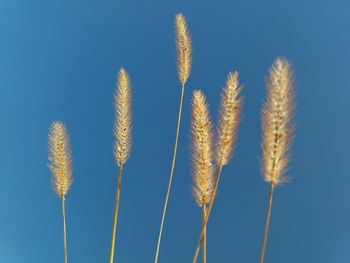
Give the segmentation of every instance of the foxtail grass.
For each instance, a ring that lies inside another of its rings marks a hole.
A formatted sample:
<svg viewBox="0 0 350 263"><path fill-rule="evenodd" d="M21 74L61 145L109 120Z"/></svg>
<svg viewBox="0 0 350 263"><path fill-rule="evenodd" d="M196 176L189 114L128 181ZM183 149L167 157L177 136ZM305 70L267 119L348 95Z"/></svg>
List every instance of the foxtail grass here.
<svg viewBox="0 0 350 263"><path fill-rule="evenodd" d="M49 168L51 172L52 176L52 182L54 190L61 200L63 228L64 257L64 262L67 263L68 262L67 249L67 239L66 222L65 201L65 197L71 186L72 182L71 156L71 152L69 142L69 137L65 125L61 122L55 122L50 126L49 137Z"/></svg>
<svg viewBox="0 0 350 263"><path fill-rule="evenodd" d="M262 167L264 180L269 184L269 191L268 204L263 242L260 258L260 263L264 263L264 258L266 247L271 212L274 188L279 185L288 181L285 173L289 160L289 152L293 137L294 128L292 123L294 106L293 76L290 63L285 58L277 58L269 71L269 77L267 81L267 97L262 110L262 128L263 132L262 145L263 158Z"/></svg>
<svg viewBox="0 0 350 263"><path fill-rule="evenodd" d="M212 130L212 125L209 114L209 108L206 102L206 99L204 95L201 91L196 91L193 93L192 104L192 123L191 127L192 147L193 184L193 195L196 202L202 209L202 226L204 229L203 237L202 262L206 263L206 230L205 223L207 206L209 203L212 195L214 182L213 171L213 163Z"/></svg>
<svg viewBox="0 0 350 263"><path fill-rule="evenodd" d="M226 81L226 85L221 96L221 105L218 124L216 148L216 160L217 170L213 190L208 207L201 231L201 233L197 244L192 262L195 263L197 260L202 241L205 246L204 240L206 228L216 195L219 182L223 166L227 164L231 158L233 154L237 136L237 132L240 119L240 115L242 100L243 99L239 96L243 86L239 86L238 75L238 71L233 73L229 73Z"/></svg>
<svg viewBox="0 0 350 263"><path fill-rule="evenodd" d="M114 134L115 141L114 146L114 155L116 163L119 168L119 172L118 179L115 204L113 223L112 236L110 250L110 258L109 262L112 263L114 262L115 245L117 229L117 224L119 207L121 187L123 168L129 157L131 149L131 123L132 119L131 112L131 89L130 80L128 75L126 71L122 68L119 72L118 76L117 85L117 90L115 96L115 111Z"/></svg>
<svg viewBox="0 0 350 263"><path fill-rule="evenodd" d="M162 236L167 207L168 202L171 189L174 170L175 166L177 151L178 140L180 128L182 111L183 99L184 95L185 85L189 77L191 70L191 65L192 61L191 56L191 52L192 48L191 39L187 24L185 17L181 14L177 14L175 18L175 36L176 40L177 60L177 68L179 80L181 84L181 93L178 114L176 131L172 162L171 167L167 190L164 202L163 210L162 215L158 237L158 241L155 256L154 262L157 263L158 261L159 254Z"/></svg>

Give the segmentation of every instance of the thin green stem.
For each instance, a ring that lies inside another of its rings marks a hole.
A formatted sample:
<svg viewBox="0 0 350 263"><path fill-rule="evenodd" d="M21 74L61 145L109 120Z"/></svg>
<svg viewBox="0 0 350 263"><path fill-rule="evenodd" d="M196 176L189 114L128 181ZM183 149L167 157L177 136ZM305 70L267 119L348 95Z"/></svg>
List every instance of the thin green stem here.
<svg viewBox="0 0 350 263"><path fill-rule="evenodd" d="M264 233L263 244L260 259L260 263L263 263L264 261L264 257L266 248L268 232L269 228L269 224L270 220L272 206L273 194L274 187L273 183L270 183L269 188L268 208L267 211L265 229Z"/></svg>
<svg viewBox="0 0 350 263"><path fill-rule="evenodd" d="M154 263L158 263L158 260L161 241L164 223L167 207L169 197L171 188L176 158L179 133L181 121L182 109L184 93L185 86L183 82L182 87L178 115L176 133L175 141L174 145L173 156L170 174L169 179L168 186L164 203L163 211L162 216L158 238L157 248L156 251Z"/></svg>
<svg viewBox="0 0 350 263"><path fill-rule="evenodd" d="M207 213L205 220L202 227L200 237L198 241L192 263L196 263L201 245L202 239L203 241L204 234L209 218L214 202L216 195L219 182L223 165L219 164L218 167L218 169L213 191L212 196Z"/></svg>
<svg viewBox="0 0 350 263"><path fill-rule="evenodd" d="M120 197L121 187L122 177L123 167L121 164L119 167L119 172L117 189L116 196L115 204L114 217L113 227L112 234L112 238L110 250L110 258L109 262L112 263L113 263L114 259L115 246L116 234L117 226L118 214Z"/></svg>
<svg viewBox="0 0 350 263"><path fill-rule="evenodd" d="M64 251L64 263L66 263L68 262L67 257L67 238L66 223L65 206L65 199L64 195L61 196L62 212L63 229L63 233Z"/></svg>

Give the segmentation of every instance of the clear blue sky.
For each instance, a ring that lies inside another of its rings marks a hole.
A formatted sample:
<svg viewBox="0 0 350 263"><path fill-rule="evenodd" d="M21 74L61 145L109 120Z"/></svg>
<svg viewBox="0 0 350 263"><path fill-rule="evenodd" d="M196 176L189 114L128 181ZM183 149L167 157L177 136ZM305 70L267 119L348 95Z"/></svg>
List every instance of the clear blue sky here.
<svg viewBox="0 0 350 263"><path fill-rule="evenodd" d="M117 173L112 153L113 96L117 72L122 65L131 75L133 87L133 146L131 159L126 165L122 191L116 254L117 262L126 263L152 262L170 166L180 89L176 71L173 20L176 13L181 12L186 16L193 39L193 69L186 90L178 156L159 263L190 262L199 232L201 212L194 202L190 193L191 173L189 158L190 99L193 90L199 88L206 92L214 121L216 118L220 93L228 71L239 70L245 99L236 155L224 171L217 199L208 228L208 262L258 262L263 232L268 185L261 179L259 159L260 152L260 108L265 97L264 77L270 65L277 56L285 56L293 62L296 75L297 107L296 123L297 133L288 174L294 179L288 184L276 189L266 259L267 263L293 263L297 262L340 263L349 262L350 254L350 123L349 119L350 77L350 2L346 0L291 1L207 0L167 1L161 0L41 1L0 0L0 263L58 263L63 261L60 201L52 191L47 163L47 134L50 123L55 120L64 120L70 133L73 155L74 183L67 197L68 242L70 263L107 262L109 250Z"/></svg>

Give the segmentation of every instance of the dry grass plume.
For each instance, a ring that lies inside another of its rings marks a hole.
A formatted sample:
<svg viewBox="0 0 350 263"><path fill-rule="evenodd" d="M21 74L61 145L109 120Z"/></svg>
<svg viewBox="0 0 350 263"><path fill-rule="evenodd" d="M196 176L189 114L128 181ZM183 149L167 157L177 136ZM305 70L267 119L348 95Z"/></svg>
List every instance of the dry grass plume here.
<svg viewBox="0 0 350 263"><path fill-rule="evenodd" d="M117 90L115 96L115 113L114 136L115 137L114 154L118 166L123 165L127 160L129 158L131 146L131 89L130 80L128 75L126 71L122 68L119 72L118 76L117 85Z"/></svg>
<svg viewBox="0 0 350 263"><path fill-rule="evenodd" d="M267 98L262 111L262 118L263 140L262 146L263 154L263 173L265 181L274 185L278 185L282 183L286 182L285 172L289 159L289 151L293 135L294 127L293 129L292 121L294 106L293 76L290 64L286 59L281 58L277 58L271 68L270 67L269 77L267 81Z"/></svg>
<svg viewBox="0 0 350 263"><path fill-rule="evenodd" d="M52 176L53 187L55 191L60 197L64 197L67 193L71 186L72 182L71 156L71 152L69 142L69 137L65 125L61 122L55 122L50 126L49 139L49 166Z"/></svg>
<svg viewBox="0 0 350 263"><path fill-rule="evenodd" d="M177 64L179 79L182 85L185 85L186 81L187 81L191 71L191 49L192 51L191 42L191 38L188 30L187 23L185 17L181 14L177 14L175 20L176 41L177 59Z"/></svg>
<svg viewBox="0 0 350 263"><path fill-rule="evenodd" d="M214 180L213 174L214 170L213 164L212 139L212 124L210 120L209 111L205 96L202 92L197 90L193 92L192 105L192 132L191 130L192 138L192 155L193 177L193 194L198 206L203 207L209 203L212 195Z"/></svg>
<svg viewBox="0 0 350 263"><path fill-rule="evenodd" d="M238 76L238 71L233 73L229 73L226 82L226 86L223 90L221 97L221 107L219 115L218 128L217 132L218 136L216 148L217 155L216 158L218 165L224 165L228 163L233 153L234 148L237 136L237 129L239 124L240 118L240 112L242 100L239 96L242 89L239 85Z"/></svg>

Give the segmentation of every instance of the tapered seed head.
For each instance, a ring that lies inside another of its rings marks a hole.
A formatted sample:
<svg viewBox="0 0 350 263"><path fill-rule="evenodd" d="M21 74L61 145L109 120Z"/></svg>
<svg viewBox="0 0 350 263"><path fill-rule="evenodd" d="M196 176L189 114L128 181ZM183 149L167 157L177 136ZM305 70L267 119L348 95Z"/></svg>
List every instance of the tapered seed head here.
<svg viewBox="0 0 350 263"><path fill-rule="evenodd" d="M212 195L214 180L213 174L212 133L212 125L210 119L208 106L204 94L200 91L194 91L192 101L192 122L191 126L192 148L193 181L193 193L195 200L200 207L202 207L209 203Z"/></svg>
<svg viewBox="0 0 350 263"><path fill-rule="evenodd" d="M234 149L236 140L238 127L240 119L240 114L242 99L239 95L243 86L239 86L238 75L238 71L233 73L229 73L226 81L226 85L221 95L221 106L219 116L217 135L218 135L216 147L216 158L218 165L224 165L228 163L230 159L233 154Z"/></svg>
<svg viewBox="0 0 350 263"><path fill-rule="evenodd" d="M285 174L289 159L289 151L292 142L294 129L292 122L294 106L293 76L291 66L288 60L281 58L277 58L271 67L269 72L269 76L267 82L267 97L262 112L262 122L263 138L262 142L263 160L263 166L262 168L265 181L274 185L278 185L287 181Z"/></svg>
<svg viewBox="0 0 350 263"><path fill-rule="evenodd" d="M48 165L52 175L52 179L53 187L55 191L60 197L64 197L67 193L71 186L72 182L71 156L71 152L69 142L69 137L66 130L65 125L61 122L55 122L50 126L48 145L49 143L49 165Z"/></svg>
<svg viewBox="0 0 350 263"><path fill-rule="evenodd" d="M126 71L122 68L119 72L117 82L117 89L114 97L115 99L115 111L114 134L115 139L114 150L114 155L118 166L122 165L126 162L129 157L131 148L131 123L132 119L131 112L131 89L130 80L128 75Z"/></svg>
<svg viewBox="0 0 350 263"><path fill-rule="evenodd" d="M185 17L181 14L177 14L175 18L176 43L177 57L177 66L179 79L182 85L185 85L186 81L187 81L191 71L191 39Z"/></svg>

